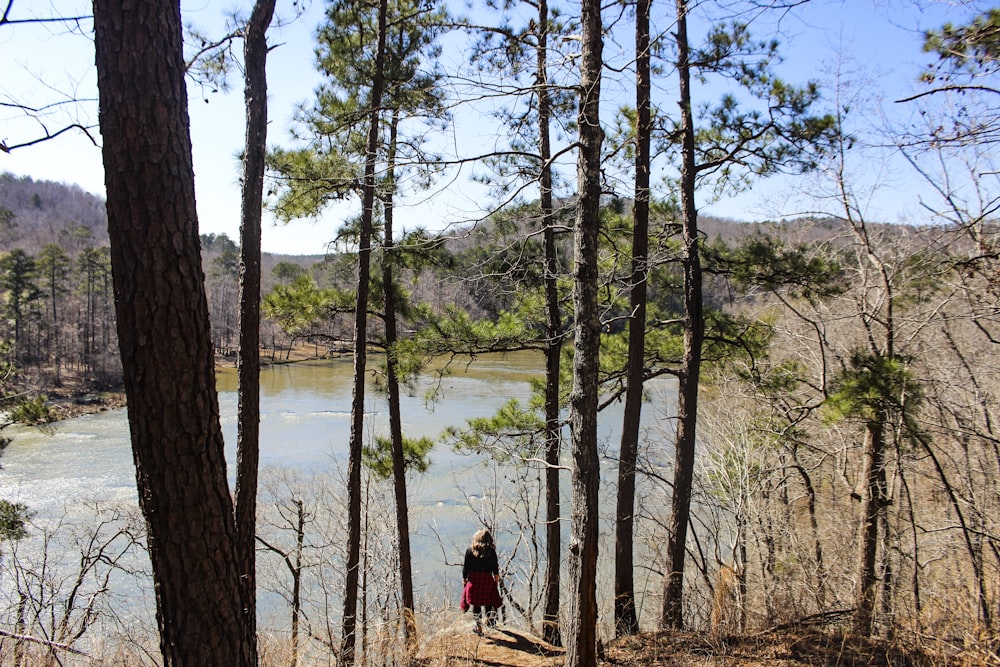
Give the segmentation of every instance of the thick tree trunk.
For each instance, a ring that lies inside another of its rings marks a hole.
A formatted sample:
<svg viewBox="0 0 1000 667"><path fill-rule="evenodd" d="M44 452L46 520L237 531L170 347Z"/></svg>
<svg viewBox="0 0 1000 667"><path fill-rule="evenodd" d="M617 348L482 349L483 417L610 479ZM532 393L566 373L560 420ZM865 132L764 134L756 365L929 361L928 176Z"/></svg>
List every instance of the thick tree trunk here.
<svg viewBox="0 0 1000 667"><path fill-rule="evenodd" d="M252 632L243 613L236 555L234 509L227 480L197 223L182 47L180 7L176 0L123 3L112 0L94 1L95 39L108 216L119 340L140 506L147 522L149 552L153 568L161 649L165 665L253 665Z"/></svg>
<svg viewBox="0 0 1000 667"><path fill-rule="evenodd" d="M538 39L536 84L538 88L539 155L542 166L539 176L540 202L542 217L545 275L544 279L547 323L547 339L545 353L545 448L546 557L544 605L542 623L542 638L552 645L561 645L561 635L559 623L561 550L560 491L559 474L561 443L560 404L560 366L563 336L558 287L558 260L555 238L550 128L551 108L547 72L547 51L549 18L547 0L540 0L538 7Z"/></svg>
<svg viewBox="0 0 1000 667"><path fill-rule="evenodd" d="M596 570L598 551L598 509L600 466L597 449L597 423L600 326L598 307L598 236L600 216L602 130L599 109L602 63L602 32L601 5L598 0L581 0L582 42L579 115L580 141L578 164L579 203L574 238L574 294L575 328L572 390L570 396L573 469L572 492L569 593L570 610L567 637L567 667L587 667L596 665L596 631L598 610L596 600Z"/></svg>
<svg viewBox="0 0 1000 667"><path fill-rule="evenodd" d="M635 174L635 197L633 214L632 269L630 281L630 311L627 368L627 385L620 445L618 488L616 512L615 597L614 607L616 636L639 632L634 589L634 538L635 480L643 391L646 314L648 244L651 117L650 108L650 83L649 22L650 0L638 0L636 7L636 101L637 107Z"/></svg>
<svg viewBox="0 0 1000 667"><path fill-rule="evenodd" d="M239 293L238 405L237 472L235 502L237 541L237 555L241 578L245 624L256 629L256 589L255 542L259 455L260 392L259 388L260 356L261 219L267 131L266 32L274 12L275 0L258 0L247 27L244 40L246 131L243 170L241 246ZM252 650L256 662L256 634L254 632Z"/></svg>
<svg viewBox="0 0 1000 667"><path fill-rule="evenodd" d="M372 85L366 157L363 186L361 226L358 251L358 284L354 328L354 371L348 470L348 537L344 602L340 659L344 665L354 665L355 657L361 534L361 474L364 425L365 380L367 353L367 317L371 254L371 238L374 214L377 151L379 143L380 106L384 85L384 57L386 46L387 0L381 0L379 8L376 72Z"/></svg>
<svg viewBox="0 0 1000 667"><path fill-rule="evenodd" d="M695 457L697 405L704 331L702 295L702 280L699 250L697 210L695 204L695 179L696 175L694 129L691 101L689 49L686 28L687 0L676 0L677 19L676 36L678 51L679 100L682 128L681 202L683 225L684 307L684 352L679 380L679 397L675 451L673 498L670 517L661 622L662 628L683 628L683 609L682 605L686 547Z"/></svg>

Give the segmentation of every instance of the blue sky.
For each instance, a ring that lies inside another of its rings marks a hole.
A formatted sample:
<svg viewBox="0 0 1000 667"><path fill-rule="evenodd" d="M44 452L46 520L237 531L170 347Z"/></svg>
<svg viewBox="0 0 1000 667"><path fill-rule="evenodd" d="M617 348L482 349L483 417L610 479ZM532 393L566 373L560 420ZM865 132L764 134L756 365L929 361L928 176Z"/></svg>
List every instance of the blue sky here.
<svg viewBox="0 0 1000 667"><path fill-rule="evenodd" d="M779 26L786 57L780 73L792 83L812 79L830 83L832 66L839 61L857 79L868 80L864 103L871 106L858 121L860 126L884 115L900 116L911 112L892 101L911 92L929 57L921 52L920 32L948 21L963 22L973 9L947 2L887 0L864 1L814 0L782 18L780 26L757 25L758 37ZM84 24L84 35L39 25L0 26L0 55L5 69L0 81L0 101L40 106L73 96L92 99L97 96L89 22ZM236 156L243 144L243 84L235 78L229 93L208 93L190 87L191 124L200 225L203 233L225 233L236 239L239 231L239 164ZM309 100L319 79L313 64L313 32L322 15L323 2L313 0L306 15L271 34L270 41L278 46L269 55L269 144L289 144L288 126L296 103ZM0 171L78 185L89 192L104 193L100 149L78 133L0 156ZM467 181L468 173L458 173L439 185L447 191L432 202L422 200L400 210L400 217L433 228L478 217L484 198L483 190ZM266 218L263 240L264 251L295 254L321 253L342 219L357 212L357 203L347 203L327 210L319 221L297 221L279 227ZM736 198L702 205L702 211L748 221L804 212L809 207L789 194L787 181L774 180ZM879 195L872 199L872 215L890 221L915 216L913 179L902 166L887 163L870 176L880 179ZM190 0L181 3L185 21L210 29L220 27L223 15L237 7L247 8L251 0ZM15 0L13 18L90 13L89 0ZM38 127L8 109L0 109L0 138L11 144L38 135ZM96 124L96 103L63 108L47 120L51 131L63 126L68 118ZM492 126L473 127L480 117L465 115L452 141L458 143L488 141ZM288 18L291 2L278 0L278 14ZM665 17L674 3L653 3ZM606 58L616 58L617 44L606 45ZM616 85L607 78L607 95L615 95ZM444 59L462 60L462 53L445 53Z"/></svg>

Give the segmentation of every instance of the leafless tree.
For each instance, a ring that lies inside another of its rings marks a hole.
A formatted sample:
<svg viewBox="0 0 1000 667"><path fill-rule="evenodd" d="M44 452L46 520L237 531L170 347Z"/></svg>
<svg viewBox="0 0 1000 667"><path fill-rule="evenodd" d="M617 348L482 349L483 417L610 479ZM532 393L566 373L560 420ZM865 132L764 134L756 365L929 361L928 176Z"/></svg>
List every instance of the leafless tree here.
<svg viewBox="0 0 1000 667"><path fill-rule="evenodd" d="M114 628L129 616L141 615L143 609L137 598L124 594L123 588L141 589L148 575L148 560L143 547L144 533L141 516L128 507L94 503L73 509L73 518L68 514L56 521L28 524L28 536L9 545L0 564L0 578L4 583L3 640L0 644L0 661L18 666L31 664L62 665L61 654L87 654L89 647L81 646L90 631L100 633L104 644L114 635Z"/></svg>

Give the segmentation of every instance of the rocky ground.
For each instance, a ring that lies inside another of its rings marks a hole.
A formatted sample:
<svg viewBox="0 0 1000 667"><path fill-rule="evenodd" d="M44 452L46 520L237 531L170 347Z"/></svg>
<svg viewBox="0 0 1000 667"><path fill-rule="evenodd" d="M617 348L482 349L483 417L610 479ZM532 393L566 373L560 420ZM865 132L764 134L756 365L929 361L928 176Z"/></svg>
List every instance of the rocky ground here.
<svg viewBox="0 0 1000 667"><path fill-rule="evenodd" d="M49 406L56 421L75 417L124 407L126 403L124 393L120 391L101 392L89 393L78 395L62 395L62 392L49 395Z"/></svg>

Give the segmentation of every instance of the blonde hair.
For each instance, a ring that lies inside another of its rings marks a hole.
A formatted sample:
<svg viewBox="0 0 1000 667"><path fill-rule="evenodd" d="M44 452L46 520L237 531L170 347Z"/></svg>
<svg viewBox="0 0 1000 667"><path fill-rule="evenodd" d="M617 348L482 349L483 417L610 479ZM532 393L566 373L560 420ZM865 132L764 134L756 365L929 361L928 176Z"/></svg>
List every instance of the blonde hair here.
<svg viewBox="0 0 1000 667"><path fill-rule="evenodd" d="M494 541L489 530L485 529L481 529L474 534L470 547L473 553L476 557L480 557L486 552L495 548Z"/></svg>

